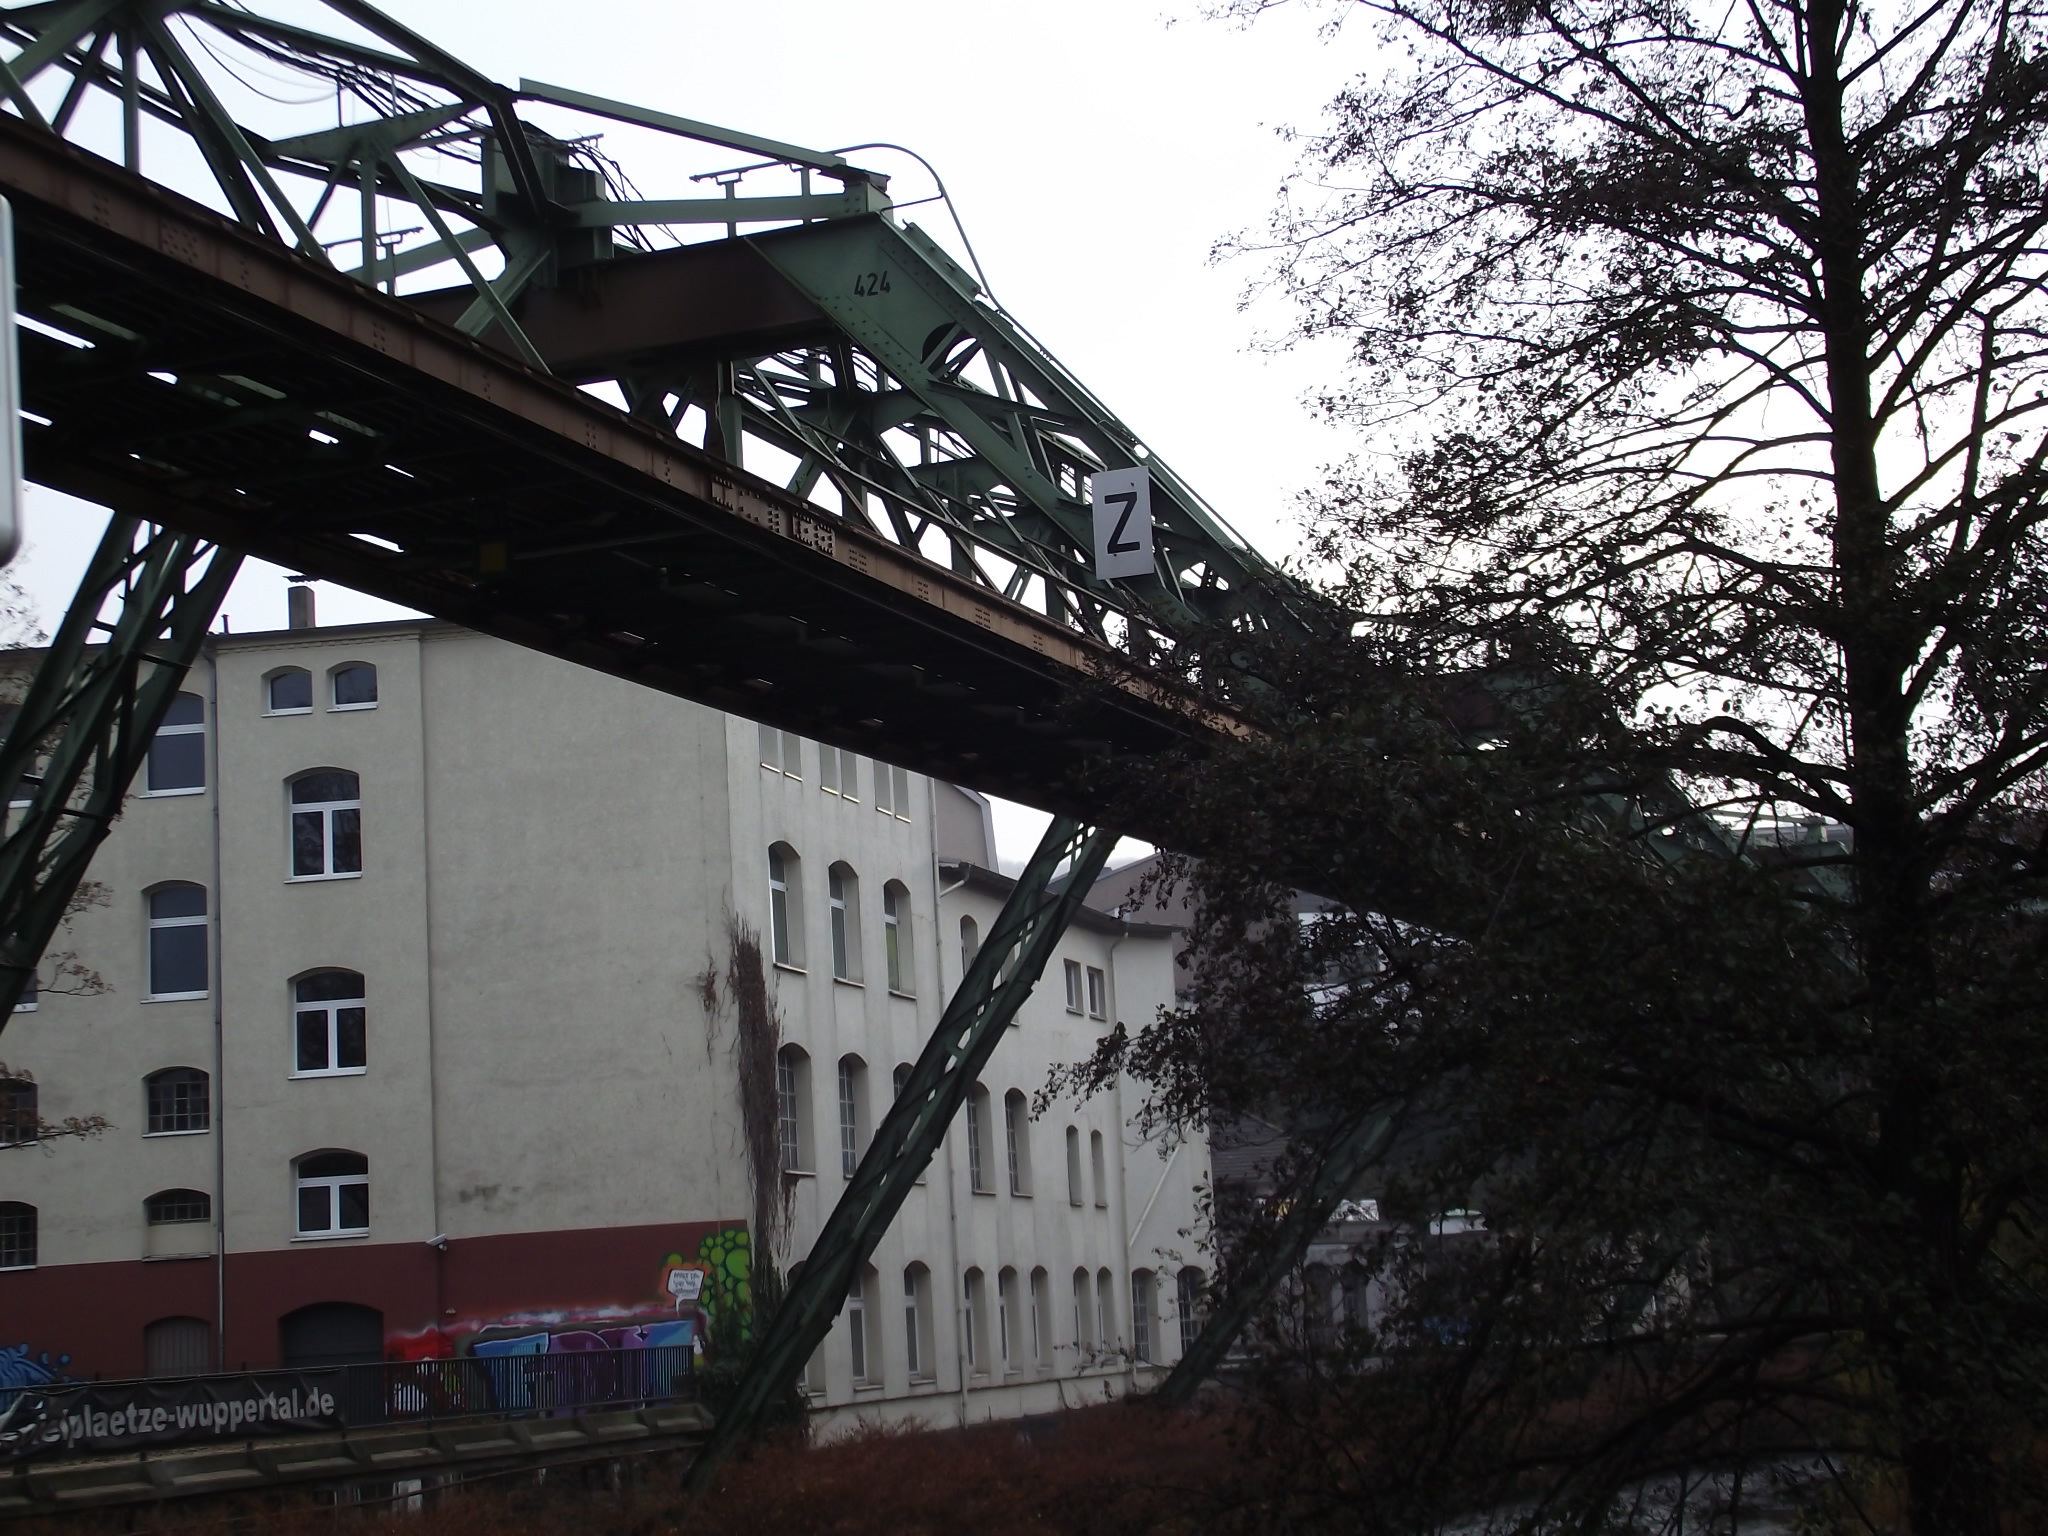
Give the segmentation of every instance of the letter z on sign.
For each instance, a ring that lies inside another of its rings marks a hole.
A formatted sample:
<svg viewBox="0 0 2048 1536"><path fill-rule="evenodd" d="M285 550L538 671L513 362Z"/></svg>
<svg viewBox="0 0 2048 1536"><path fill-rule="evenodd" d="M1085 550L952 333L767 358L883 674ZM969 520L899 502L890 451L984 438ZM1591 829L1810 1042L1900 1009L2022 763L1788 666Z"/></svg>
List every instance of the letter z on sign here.
<svg viewBox="0 0 2048 1536"><path fill-rule="evenodd" d="M1149 575L1153 570L1153 539L1150 479L1146 469L1140 468L1097 471L1091 478L1095 567L1098 577L1111 578Z"/></svg>

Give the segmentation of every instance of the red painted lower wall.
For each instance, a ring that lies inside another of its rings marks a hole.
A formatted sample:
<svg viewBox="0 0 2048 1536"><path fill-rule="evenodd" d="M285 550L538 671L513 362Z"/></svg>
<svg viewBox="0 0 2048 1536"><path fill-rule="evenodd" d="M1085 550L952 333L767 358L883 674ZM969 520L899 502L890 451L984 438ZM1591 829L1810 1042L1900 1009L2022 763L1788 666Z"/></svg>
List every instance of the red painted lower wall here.
<svg viewBox="0 0 2048 1536"><path fill-rule="evenodd" d="M266 1369L280 1364L279 1319L309 1304L346 1301L382 1312L388 1356L465 1353L475 1340L552 1332L581 1339L624 1325L702 1317L721 1295L744 1307L749 1299L744 1221L710 1221L566 1230L452 1239L442 1251L420 1243L330 1242L228 1256L224 1272L228 1368ZM0 1388L59 1377L116 1379L144 1374L144 1328L165 1317L217 1318L220 1267L209 1258L54 1266L0 1273ZM672 1271L692 1268L705 1271L701 1302L679 1301L667 1287Z"/></svg>

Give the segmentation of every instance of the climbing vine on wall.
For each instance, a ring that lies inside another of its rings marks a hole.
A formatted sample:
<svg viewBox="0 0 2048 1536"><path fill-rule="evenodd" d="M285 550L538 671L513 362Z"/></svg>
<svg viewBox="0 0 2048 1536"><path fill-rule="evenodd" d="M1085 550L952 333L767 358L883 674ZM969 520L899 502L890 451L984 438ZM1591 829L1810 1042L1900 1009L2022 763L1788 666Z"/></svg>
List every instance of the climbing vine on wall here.
<svg viewBox="0 0 2048 1536"><path fill-rule="evenodd" d="M754 1285L769 1280L788 1223L790 1190L781 1170L777 1062L781 1040L779 1015L770 996L758 933L736 915L727 914L727 991L736 1016L734 1050L743 1132L753 1193Z"/></svg>

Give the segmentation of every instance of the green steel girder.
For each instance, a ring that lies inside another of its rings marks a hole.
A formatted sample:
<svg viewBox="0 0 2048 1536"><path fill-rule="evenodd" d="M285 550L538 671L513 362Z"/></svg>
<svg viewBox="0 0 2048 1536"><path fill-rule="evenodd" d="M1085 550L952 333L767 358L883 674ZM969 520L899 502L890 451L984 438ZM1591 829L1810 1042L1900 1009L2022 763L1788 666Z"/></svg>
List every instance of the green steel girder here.
<svg viewBox="0 0 2048 1536"><path fill-rule="evenodd" d="M1393 1138L1399 1110L1376 1105L1336 1129L1326 1146L1302 1169L1288 1189L1270 1204L1285 1209L1279 1221L1257 1232L1236 1257L1228 1286L1212 1300L1202 1329L1153 1396L1169 1405L1184 1403L1221 1364L1249 1321L1266 1305L1359 1177L1384 1155Z"/></svg>
<svg viewBox="0 0 2048 1536"><path fill-rule="evenodd" d="M115 516L110 525L0 747L0 784L34 786L26 808L14 813L0 849L0 1028L4 1028L112 822L240 564L240 557L177 531L149 528L132 517ZM120 612L110 625L99 618L107 604L118 599Z"/></svg>
<svg viewBox="0 0 2048 1536"><path fill-rule="evenodd" d="M690 1472L692 1486L703 1488L727 1449L754 1430L824 1340L847 1297L848 1290L926 1166L1011 1020L1037 982L1061 935L1100 873L1118 834L1060 817L1047 829L838 1202L764 1332L731 1401L722 1408L716 1430ZM1063 864L1068 871L1055 888L1053 881Z"/></svg>
<svg viewBox="0 0 2048 1536"><path fill-rule="evenodd" d="M355 243L354 279L396 293L401 280L446 264L463 274L447 321L546 370L521 302L627 251L657 252L672 225L789 225L745 240L815 310L816 322L797 343L657 359L576 382L614 382L639 418L679 433L692 404L704 412L704 447L747 466L749 442L790 454L800 495L837 491L836 514L1081 633L1144 653L1200 623L1309 628L1315 600L1264 561L921 230L895 222L883 178L830 154L535 82L500 87L361 0L322 0L376 44L214 0L80 0L0 11L0 38L18 50L0 65L0 92L29 123L65 134L93 90L120 104L125 162L138 172L145 120L187 135L236 219L314 262L329 263L328 245ZM0 852L0 1021L56 923L204 632L237 561L219 551L194 584L183 578L207 552L196 540L117 520L0 755L0 784L48 759L33 807ZM703 1467L757 1421L829 1330L852 1277L889 1223L1113 845L1113 835L1062 820L1047 835L774 1320ZM620 196L596 152L523 124L519 103L544 102L738 151L801 173L799 196L721 198ZM353 97L367 120L272 139L237 120L209 75L210 45L188 50L180 37L207 29ZM1096 469L1139 466L1153 477L1157 565L1150 577L1106 582L1092 573L1088 478ZM407 163L428 152L470 161L477 185L462 187ZM384 203L415 213L430 232L386 246ZM124 609L103 648L84 641L116 590ZM52 71L67 75L60 107L47 118L32 93ZM354 213L349 237L322 245L323 219ZM1047 884L1064 858L1074 867L1057 894ZM838 180L838 193L812 192L813 173ZM475 259L495 247L502 265L491 274ZM1204 1336L1228 1347L1220 1312ZM1344 1144L1322 1166L1339 1180Z"/></svg>

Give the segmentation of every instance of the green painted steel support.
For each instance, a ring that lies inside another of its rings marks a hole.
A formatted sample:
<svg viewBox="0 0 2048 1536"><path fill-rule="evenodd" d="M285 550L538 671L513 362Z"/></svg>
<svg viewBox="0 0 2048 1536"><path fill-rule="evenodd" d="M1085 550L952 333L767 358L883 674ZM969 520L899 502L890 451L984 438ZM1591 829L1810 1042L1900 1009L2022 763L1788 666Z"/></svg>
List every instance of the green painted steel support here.
<svg viewBox="0 0 2048 1536"><path fill-rule="evenodd" d="M716 1430L690 1471L691 1487L704 1487L725 1453L759 1426L767 1409L786 1393L833 1325L851 1285L926 1166L1013 1016L1033 989L1060 938L1102 869L1118 834L1061 817L1048 828L859 1165L774 1316L769 1321L730 1402L722 1408ZM1071 860L1069 872L1055 889L1054 875Z"/></svg>
<svg viewBox="0 0 2048 1536"><path fill-rule="evenodd" d="M242 558L185 533L148 527L133 517L115 516L110 525L0 747L0 786L33 786L27 807L13 812L0 852L0 1028L4 1028L148 752L152 740L201 645ZM120 603L119 615L107 623L100 616L113 599Z"/></svg>
<svg viewBox="0 0 2048 1536"><path fill-rule="evenodd" d="M1217 1370L1247 1324L1269 1301L1359 1176L1385 1153L1394 1135L1397 1111L1378 1105L1344 1126L1326 1150L1304 1169L1284 1196L1285 1215L1256 1239L1252 1252L1240 1259L1227 1292L1213 1305L1199 1335L1153 1395L1154 1400L1170 1405L1182 1404Z"/></svg>

